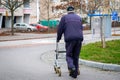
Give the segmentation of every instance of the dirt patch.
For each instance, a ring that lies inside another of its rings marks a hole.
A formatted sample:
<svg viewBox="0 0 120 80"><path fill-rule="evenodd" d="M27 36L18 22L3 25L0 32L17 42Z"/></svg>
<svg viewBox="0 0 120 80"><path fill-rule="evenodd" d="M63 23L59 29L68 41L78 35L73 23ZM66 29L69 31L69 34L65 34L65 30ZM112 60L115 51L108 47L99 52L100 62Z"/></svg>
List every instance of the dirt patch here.
<svg viewBox="0 0 120 80"><path fill-rule="evenodd" d="M84 27L83 30L90 30L90 27Z"/></svg>
<svg viewBox="0 0 120 80"><path fill-rule="evenodd" d="M112 34L112 36L120 36L120 34Z"/></svg>
<svg viewBox="0 0 120 80"><path fill-rule="evenodd" d="M11 33L6 31L1 33L0 32L0 36L7 36L11 35Z"/></svg>
<svg viewBox="0 0 120 80"><path fill-rule="evenodd" d="M50 29L47 31L35 31L31 32L23 31L18 31L14 32L14 34L17 33L27 33L40 34L47 34L56 33L57 31L57 29ZM11 35L11 31L3 31L5 32L1 32L0 35L1 36L10 36Z"/></svg>
<svg viewBox="0 0 120 80"><path fill-rule="evenodd" d="M45 34L56 33L58 31L55 29L50 29L47 31L30 31L32 32L24 31L17 31L14 33L28 33L41 34Z"/></svg>

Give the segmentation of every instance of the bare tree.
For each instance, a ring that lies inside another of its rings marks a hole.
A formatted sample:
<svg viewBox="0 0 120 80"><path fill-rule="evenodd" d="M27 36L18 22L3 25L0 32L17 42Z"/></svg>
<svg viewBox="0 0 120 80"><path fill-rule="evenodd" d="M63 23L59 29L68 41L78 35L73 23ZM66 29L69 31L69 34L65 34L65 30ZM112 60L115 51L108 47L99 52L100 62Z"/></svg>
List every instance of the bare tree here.
<svg viewBox="0 0 120 80"><path fill-rule="evenodd" d="M110 1L108 0L89 0L88 9L89 13L88 11L89 14L93 14L97 11L102 12L103 16L100 17L100 25L101 23L100 30L101 39L102 47L105 48L106 48L105 37L105 32L103 24L103 18L105 13L109 13L108 14L111 12L110 9ZM90 25L91 23L91 18L92 18L90 15Z"/></svg>
<svg viewBox="0 0 120 80"><path fill-rule="evenodd" d="M94 14L95 12L96 11L97 11L99 7L103 5L103 0L88 0L87 9L87 14ZM92 17L90 15L90 29L91 27L91 23Z"/></svg>
<svg viewBox="0 0 120 80"><path fill-rule="evenodd" d="M82 11L84 15L84 12L86 14L90 14L88 13L93 14L94 14L96 10L97 11L101 6L104 6L105 9L106 4L104 4L110 0L86 0L88 1L84 0L74 0L68 1L70 0L64 0L67 1L58 5L54 6L56 10L65 10L67 6L71 5L75 7L76 10L79 10L79 12Z"/></svg>
<svg viewBox="0 0 120 80"><path fill-rule="evenodd" d="M40 15L41 13L40 18L41 19L43 19L48 21L48 25L49 27L50 14L50 0L43 0L45 1L41 1L40 4L41 8L40 6Z"/></svg>
<svg viewBox="0 0 120 80"><path fill-rule="evenodd" d="M13 36L14 34L13 26L14 24L14 13L16 9L20 7L27 1L28 1L29 4L31 1L34 1L32 0L2 0L0 4L4 6L5 8L9 10L11 14L11 19L12 17L11 22L11 32Z"/></svg>
<svg viewBox="0 0 120 80"><path fill-rule="evenodd" d="M99 7L102 6L104 1L102 0L88 0L88 10L90 14L91 14L95 13L96 9L97 11Z"/></svg>
<svg viewBox="0 0 120 80"><path fill-rule="evenodd" d="M86 7L85 0L71 0L73 1L65 0L67 1L58 5L54 6L56 10L66 10L66 8L70 5L75 7L75 11L79 13L81 10L85 13L86 13L85 9L86 11ZM81 1L82 1L82 2L81 3Z"/></svg>
<svg viewBox="0 0 120 80"><path fill-rule="evenodd" d="M54 23L55 22L49 21L52 19L58 18L58 15L56 15L55 8L53 5L55 5L53 4L55 3L50 0L46 0L42 1L43 0L41 0L40 4L41 2L40 7L40 20L46 20L47 25L46 23L46 25L50 27L51 27L51 28L55 26ZM49 27L48 33L50 30L50 29ZM52 24L52 23L53 23L53 24Z"/></svg>

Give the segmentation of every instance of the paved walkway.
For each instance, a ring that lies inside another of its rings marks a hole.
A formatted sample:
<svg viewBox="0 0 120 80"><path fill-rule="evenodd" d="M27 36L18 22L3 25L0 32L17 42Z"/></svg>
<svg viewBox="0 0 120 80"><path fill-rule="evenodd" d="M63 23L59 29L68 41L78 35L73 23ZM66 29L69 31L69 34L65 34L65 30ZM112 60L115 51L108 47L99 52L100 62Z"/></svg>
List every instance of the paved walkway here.
<svg viewBox="0 0 120 80"><path fill-rule="evenodd" d="M22 33L17 33L13 36L0 36L0 43L1 44L1 42L10 41L22 40L35 39L47 38L56 37L56 34L40 34L26 33L24 33L20 34ZM120 71L120 65L112 64L106 64L95 62L83 60L80 60L80 63L85 65L99 68L103 69L108 70ZM89 31L84 31L84 39L83 44L87 44L93 42L100 41L100 38L98 37L93 37L93 36L91 33L90 35L91 31L87 30ZM113 33L120 34L120 28L114 28L116 29L112 29L112 33L115 34ZM112 36L108 38L106 38L106 40L119 39L120 39L120 36ZM0 45L3 46L5 45Z"/></svg>

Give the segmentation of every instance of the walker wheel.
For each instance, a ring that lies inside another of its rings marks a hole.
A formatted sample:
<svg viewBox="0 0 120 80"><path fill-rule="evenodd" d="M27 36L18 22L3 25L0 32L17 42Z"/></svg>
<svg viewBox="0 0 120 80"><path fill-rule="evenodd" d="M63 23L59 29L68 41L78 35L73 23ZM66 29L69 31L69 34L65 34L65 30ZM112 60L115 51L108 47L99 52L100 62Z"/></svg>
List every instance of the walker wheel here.
<svg viewBox="0 0 120 80"><path fill-rule="evenodd" d="M54 70L57 75L57 70L56 66L54 66Z"/></svg>
<svg viewBox="0 0 120 80"><path fill-rule="evenodd" d="M60 66L57 71L58 73L59 78L61 75L61 71Z"/></svg>

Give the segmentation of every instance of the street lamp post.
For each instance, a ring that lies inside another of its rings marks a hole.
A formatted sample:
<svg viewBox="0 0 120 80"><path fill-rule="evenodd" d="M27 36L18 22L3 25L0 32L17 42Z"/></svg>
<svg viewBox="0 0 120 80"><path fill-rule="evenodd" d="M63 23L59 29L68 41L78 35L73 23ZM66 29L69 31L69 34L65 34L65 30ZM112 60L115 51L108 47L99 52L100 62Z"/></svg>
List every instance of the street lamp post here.
<svg viewBox="0 0 120 80"><path fill-rule="evenodd" d="M39 22L40 11L39 8L39 0L37 0L36 4L37 2L37 15L36 13L37 17L37 22Z"/></svg>
<svg viewBox="0 0 120 80"><path fill-rule="evenodd" d="M80 4L81 2L80 9L81 7L80 11L81 15L82 13L82 0L81 0Z"/></svg>

